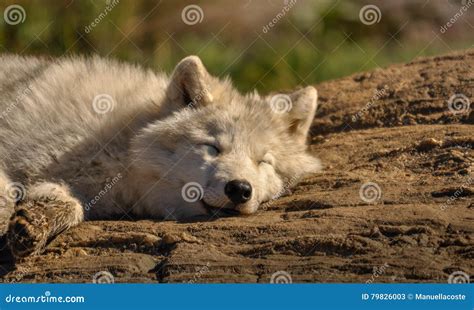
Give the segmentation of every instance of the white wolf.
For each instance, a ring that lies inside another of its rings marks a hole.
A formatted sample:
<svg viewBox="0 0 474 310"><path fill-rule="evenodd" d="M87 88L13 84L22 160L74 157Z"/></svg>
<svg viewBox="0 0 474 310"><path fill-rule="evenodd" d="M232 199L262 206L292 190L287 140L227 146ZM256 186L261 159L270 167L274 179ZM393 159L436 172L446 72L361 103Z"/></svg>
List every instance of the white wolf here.
<svg viewBox="0 0 474 310"><path fill-rule="evenodd" d="M320 161L307 153L306 139L317 107L317 91L312 87L306 87L288 95L261 97L255 92L243 96L234 89L229 79L219 79L209 74L198 57L191 55L180 62L170 77L134 66L100 58L71 58L55 60L7 55L0 58L0 205L15 210L8 225L7 240L15 257L39 253L51 238L86 219L112 219L132 215L139 218L184 219L207 214L214 209L230 210L239 214L254 213L261 203L270 199L287 186L284 181L320 170Z"/></svg>

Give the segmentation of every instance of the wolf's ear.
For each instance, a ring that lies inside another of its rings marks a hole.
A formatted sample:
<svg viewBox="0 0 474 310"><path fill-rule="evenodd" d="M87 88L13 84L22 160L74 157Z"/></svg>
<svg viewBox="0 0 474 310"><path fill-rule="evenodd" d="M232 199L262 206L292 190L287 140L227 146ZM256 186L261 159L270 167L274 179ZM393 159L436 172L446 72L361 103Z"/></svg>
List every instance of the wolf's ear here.
<svg viewBox="0 0 474 310"><path fill-rule="evenodd" d="M308 133L314 118L316 111L318 94L316 88L309 86L289 94L291 101L291 107L287 113L290 123L290 131L298 141L305 143L307 138Z"/></svg>
<svg viewBox="0 0 474 310"><path fill-rule="evenodd" d="M209 74L198 56L188 56L180 61L175 68L170 81L167 92L168 98L172 101L183 106L193 105L191 106L205 105L212 102L213 98L208 88Z"/></svg>

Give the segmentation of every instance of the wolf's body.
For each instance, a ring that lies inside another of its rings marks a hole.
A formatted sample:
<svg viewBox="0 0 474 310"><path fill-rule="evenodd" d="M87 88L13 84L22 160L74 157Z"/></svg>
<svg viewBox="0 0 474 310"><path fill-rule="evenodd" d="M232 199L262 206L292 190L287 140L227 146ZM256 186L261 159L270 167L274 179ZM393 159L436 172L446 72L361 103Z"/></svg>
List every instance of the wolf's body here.
<svg viewBox="0 0 474 310"><path fill-rule="evenodd" d="M15 255L20 256L40 251L49 238L85 219L126 218L130 215L152 218L182 219L205 214L214 208L230 209L246 214L255 212L259 204L269 199L286 186L285 181L319 169L319 161L306 153L305 141L316 107L316 91L309 87L291 94L288 111L275 111L274 102L257 94L241 95L233 88L229 80L220 80L209 75L197 57L188 57L179 64L171 77L133 66L99 58L72 58L53 61L29 57L1 56L0 62L0 204L4 207L16 205L9 228L8 239Z"/></svg>

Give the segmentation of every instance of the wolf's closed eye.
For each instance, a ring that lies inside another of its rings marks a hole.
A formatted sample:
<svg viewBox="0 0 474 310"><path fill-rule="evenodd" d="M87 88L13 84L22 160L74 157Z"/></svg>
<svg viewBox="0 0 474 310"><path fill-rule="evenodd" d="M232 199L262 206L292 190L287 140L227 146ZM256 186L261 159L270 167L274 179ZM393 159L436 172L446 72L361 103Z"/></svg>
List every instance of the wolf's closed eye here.
<svg viewBox="0 0 474 310"><path fill-rule="evenodd" d="M207 154L214 157L220 154L221 153L220 149L216 146L211 144L204 144L202 145L206 150Z"/></svg>
<svg viewBox="0 0 474 310"><path fill-rule="evenodd" d="M274 164L274 158L271 154L267 153L266 153L264 157L257 163L262 164L267 164L273 166Z"/></svg>

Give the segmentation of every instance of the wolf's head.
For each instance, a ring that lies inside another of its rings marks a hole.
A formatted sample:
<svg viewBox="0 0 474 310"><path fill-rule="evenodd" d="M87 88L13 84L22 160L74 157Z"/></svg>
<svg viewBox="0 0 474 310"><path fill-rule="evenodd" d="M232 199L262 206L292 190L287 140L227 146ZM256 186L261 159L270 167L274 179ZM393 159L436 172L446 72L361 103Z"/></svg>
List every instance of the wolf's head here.
<svg viewBox="0 0 474 310"><path fill-rule="evenodd" d="M142 189L148 192L146 208L148 212L165 215L172 212L175 219L200 214L205 210L219 208L243 214L255 213L261 203L278 196L305 174L319 171L321 167L319 160L306 152L306 140L317 106L317 91L312 87L307 87L290 94L261 97L255 92L244 96L235 90L228 79L222 80L210 76L198 57L191 56L182 60L176 67L171 77L164 101L162 102L160 119L150 124L135 137L132 147L136 169L143 179L157 186ZM162 212L164 207L169 212ZM162 210L154 212L153 208Z"/></svg>

